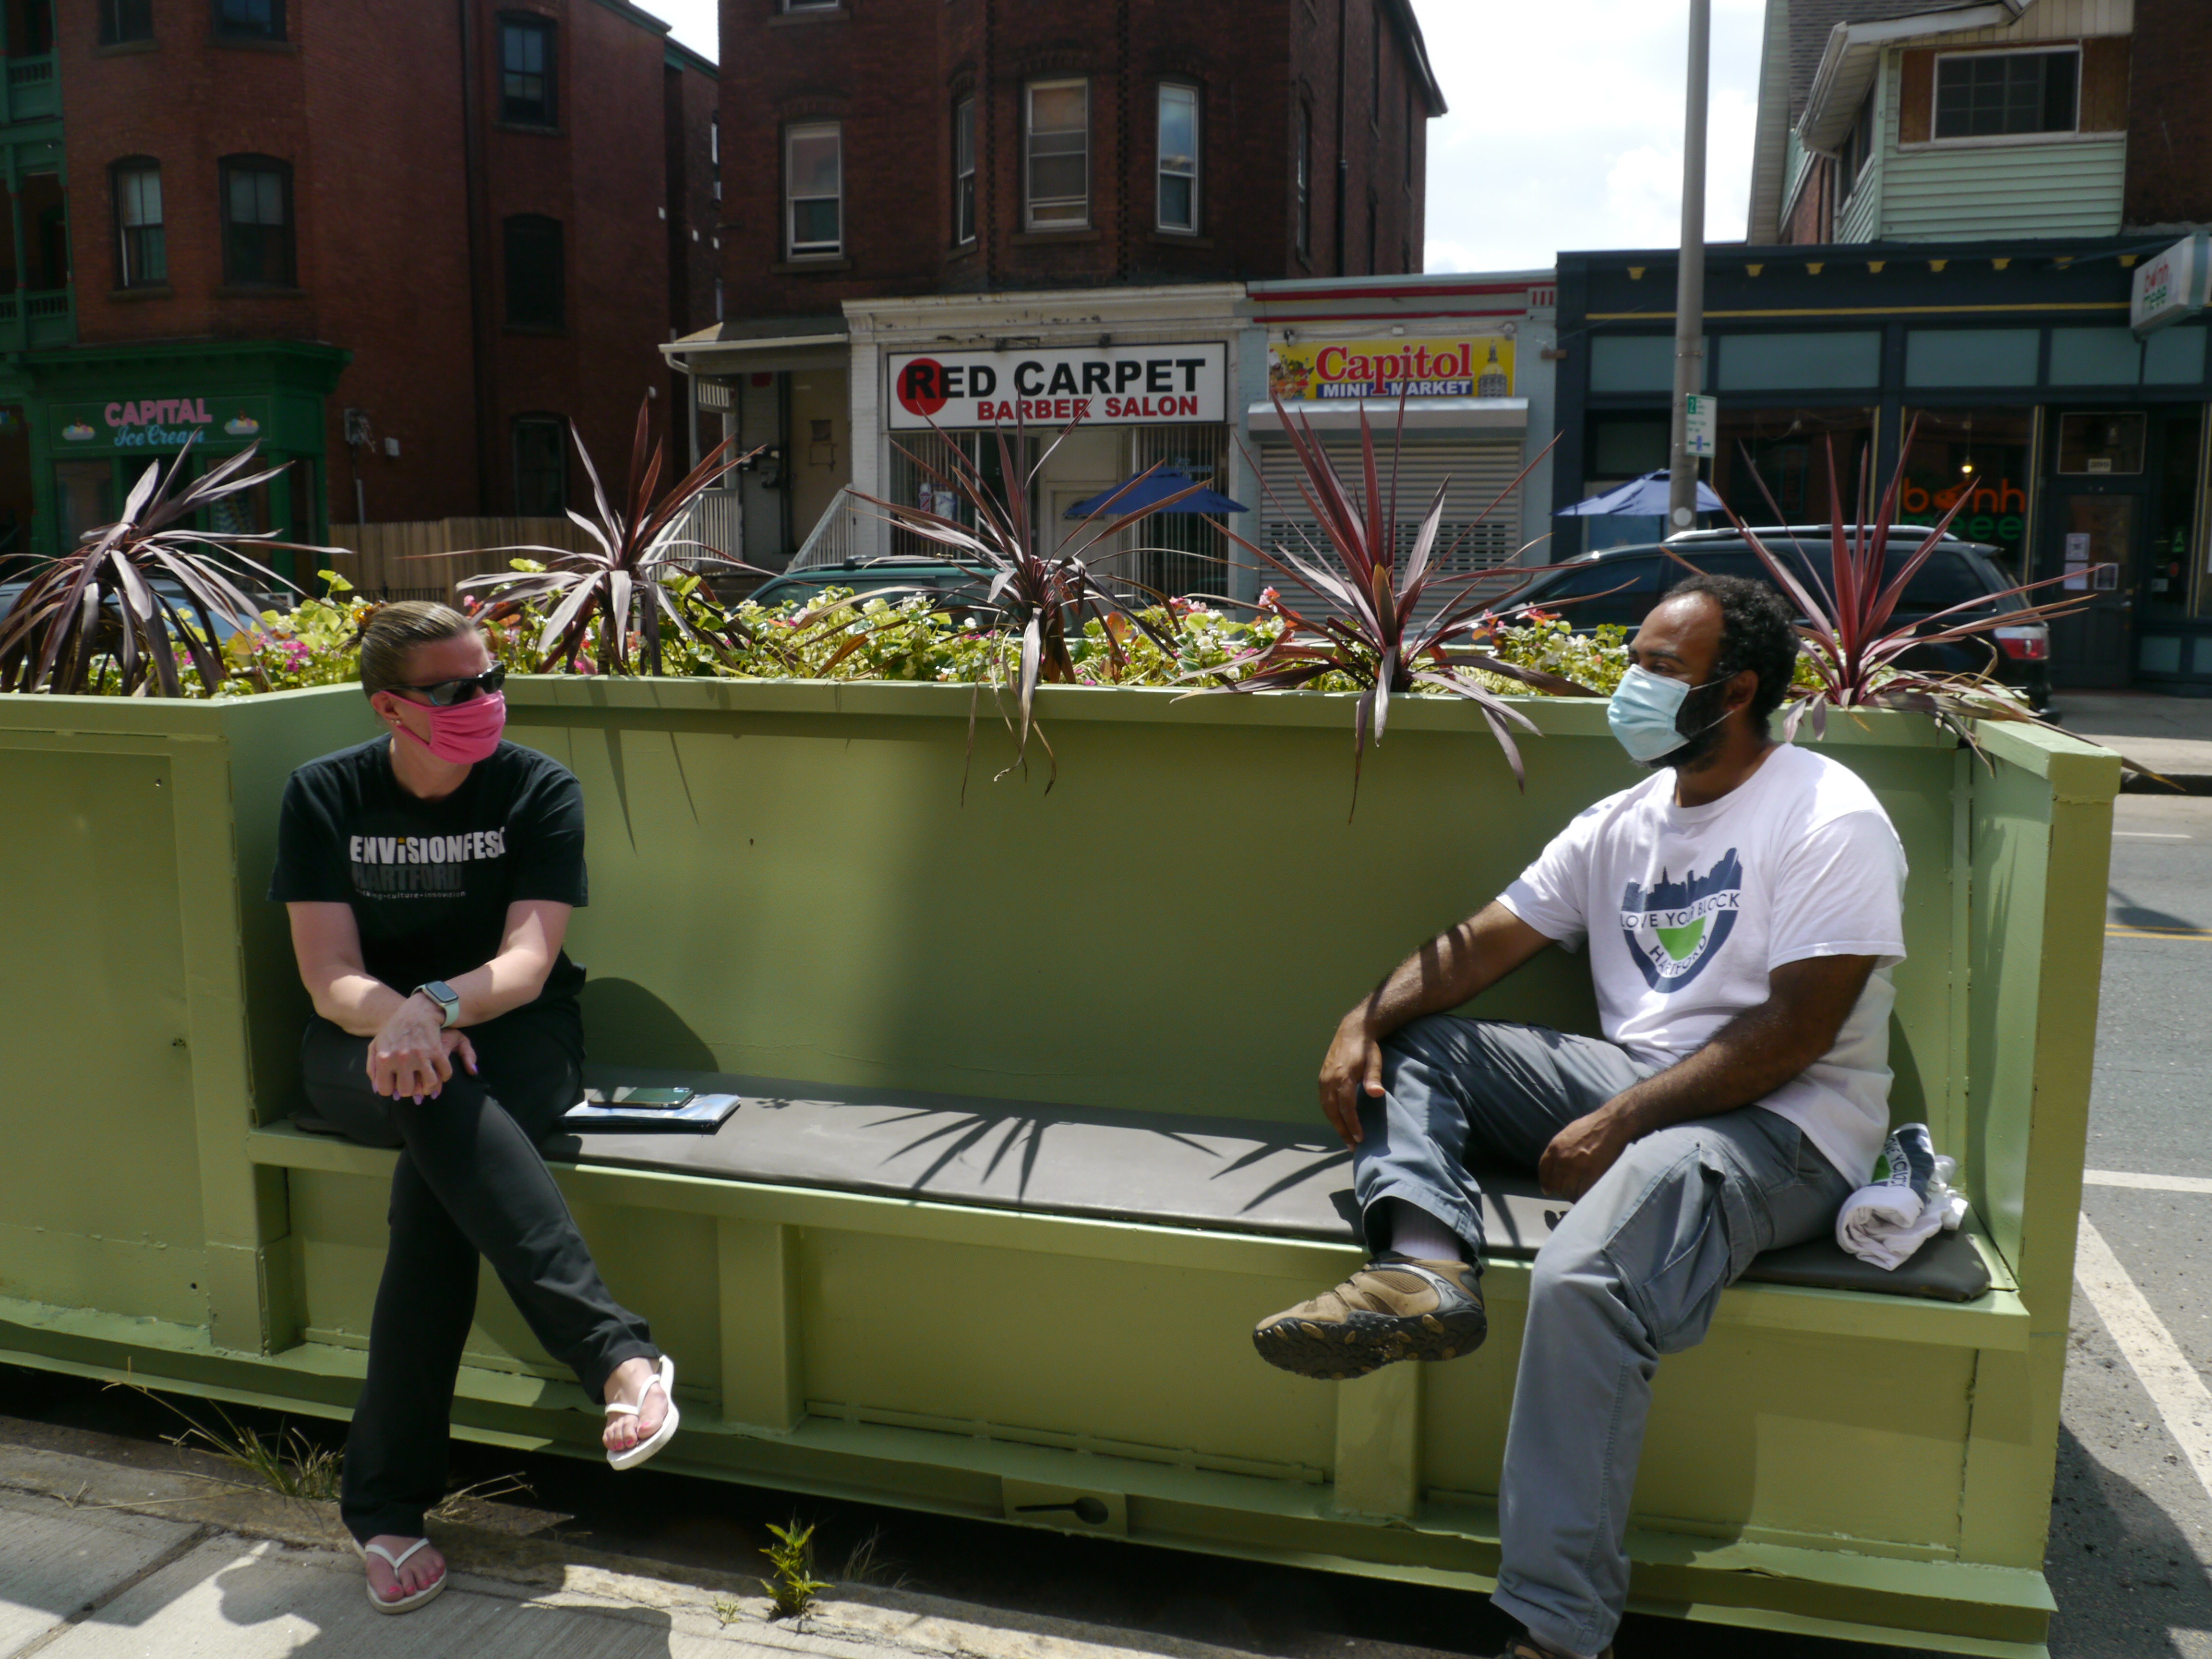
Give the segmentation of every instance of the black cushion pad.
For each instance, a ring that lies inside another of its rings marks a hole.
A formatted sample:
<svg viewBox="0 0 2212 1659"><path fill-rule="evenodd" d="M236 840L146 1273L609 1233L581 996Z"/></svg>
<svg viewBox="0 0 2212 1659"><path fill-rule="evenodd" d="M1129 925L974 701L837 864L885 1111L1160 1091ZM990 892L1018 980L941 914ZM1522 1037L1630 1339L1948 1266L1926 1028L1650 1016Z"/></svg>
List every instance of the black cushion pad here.
<svg viewBox="0 0 2212 1659"><path fill-rule="evenodd" d="M598 1086L687 1085L701 1091L739 1094L744 1103L713 1133L611 1131L555 1134L543 1145L546 1156L561 1160L1054 1214L1348 1243L1357 1237L1350 1192L1352 1157L1324 1125L1181 1114L1131 1112L699 1073L590 1066L586 1081ZM1972 1301L1990 1283L1984 1260L1963 1235L1939 1235L1893 1274L1859 1261L1826 1238L1760 1255L1745 1277L1769 1282ZM1542 1194L1531 1171L1481 1169L1487 1253L1505 1259L1533 1256L1569 1206Z"/></svg>

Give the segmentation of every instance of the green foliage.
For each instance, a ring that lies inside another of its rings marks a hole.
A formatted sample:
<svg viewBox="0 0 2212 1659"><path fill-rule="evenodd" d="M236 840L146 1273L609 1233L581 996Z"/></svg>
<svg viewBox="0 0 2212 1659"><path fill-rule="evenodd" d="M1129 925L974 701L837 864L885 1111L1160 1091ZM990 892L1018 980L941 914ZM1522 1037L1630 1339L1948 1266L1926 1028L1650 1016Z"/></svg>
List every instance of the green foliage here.
<svg viewBox="0 0 2212 1659"><path fill-rule="evenodd" d="M760 1580L773 1602L773 1618L798 1618L811 1609L820 1591L831 1588L830 1583L812 1577L812 1540L815 1529L811 1523L802 1528L794 1516L787 1527L768 1524L776 1541L760 1551L771 1562L772 1574Z"/></svg>
<svg viewBox="0 0 2212 1659"><path fill-rule="evenodd" d="M731 649L702 649L672 625L663 624L660 643L664 671L673 675L757 679L884 680L977 684L1004 690L1012 683L1018 655L1006 633L986 630L945 609L936 596L861 597L836 587L812 601L767 608L745 599L726 613L738 624ZM1119 613L1091 617L1068 641L1074 684L1190 689L1214 678L1232 684L1251 672L1250 660L1283 636L1288 625L1279 612L1264 610L1248 622L1207 605L1177 599L1139 612L1144 627ZM264 611L259 629L232 636L222 649L229 672L218 695L228 696L358 681L358 630L375 609L335 572L321 572L324 594L303 599L289 611ZM1537 612L1525 621L1492 623L1474 642L1496 660L1572 680L1608 695L1626 666L1626 629L1611 625L1577 635L1565 618ZM533 672L542 621L532 611L491 611L464 600L477 614L494 656L515 673ZM189 655L179 651L178 670L185 696L207 696ZM580 653L555 671L589 676L599 672L593 657ZM1348 676L1318 678L1307 689L1327 691L1358 690ZM1485 684L1498 693L1530 694L1530 687L1486 674ZM671 584L681 603L693 602L699 579L689 574ZM112 695L122 689L111 664L93 688ZM628 672L643 672L641 643L633 633ZM1813 684L1811 665L1800 661L1799 684ZM1445 695L1433 686L1418 685L1413 695ZM704 600L695 621L708 619Z"/></svg>
<svg viewBox="0 0 2212 1659"><path fill-rule="evenodd" d="M343 1453L313 1445L296 1427L288 1425L265 1441L258 1429L240 1426L218 1403L207 1404L217 1422L208 1425L167 1398L135 1382L109 1385L126 1387L160 1404L187 1424L185 1432L163 1438L179 1449L204 1449L245 1476L237 1484L270 1490L283 1497L313 1502L335 1501L338 1496Z"/></svg>

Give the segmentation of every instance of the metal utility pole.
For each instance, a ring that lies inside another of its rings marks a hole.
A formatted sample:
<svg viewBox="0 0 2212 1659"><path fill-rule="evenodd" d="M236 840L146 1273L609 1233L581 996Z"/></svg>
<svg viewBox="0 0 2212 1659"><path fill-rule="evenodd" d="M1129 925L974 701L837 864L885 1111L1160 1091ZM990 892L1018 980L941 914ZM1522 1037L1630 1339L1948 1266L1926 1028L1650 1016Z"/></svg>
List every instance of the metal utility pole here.
<svg viewBox="0 0 2212 1659"><path fill-rule="evenodd" d="M1705 265L1705 208L1711 15L1711 0L1690 0L1684 161L1673 404L1670 426L1668 533L1691 529L1696 522L1697 460L1687 452L1687 398L1703 391L1703 313Z"/></svg>

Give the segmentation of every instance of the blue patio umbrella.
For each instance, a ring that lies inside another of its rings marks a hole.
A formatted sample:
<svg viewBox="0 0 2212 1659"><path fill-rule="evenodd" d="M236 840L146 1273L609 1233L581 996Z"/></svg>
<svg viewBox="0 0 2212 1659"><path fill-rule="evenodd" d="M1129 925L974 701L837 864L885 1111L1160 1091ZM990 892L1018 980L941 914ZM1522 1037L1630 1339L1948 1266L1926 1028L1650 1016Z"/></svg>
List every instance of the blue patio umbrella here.
<svg viewBox="0 0 2212 1659"><path fill-rule="evenodd" d="M1146 507L1192 488L1193 481L1186 473L1162 468L1072 505L1063 516L1068 519L1086 518L1103 508L1115 517ZM1250 509L1210 488L1204 488L1164 511L1166 515L1243 513Z"/></svg>
<svg viewBox="0 0 2212 1659"><path fill-rule="evenodd" d="M1606 493L1559 510L1553 516L1639 516L1664 518L1668 511L1668 472L1662 468ZM1718 512L1723 509L1720 497L1701 480L1696 486L1697 511Z"/></svg>

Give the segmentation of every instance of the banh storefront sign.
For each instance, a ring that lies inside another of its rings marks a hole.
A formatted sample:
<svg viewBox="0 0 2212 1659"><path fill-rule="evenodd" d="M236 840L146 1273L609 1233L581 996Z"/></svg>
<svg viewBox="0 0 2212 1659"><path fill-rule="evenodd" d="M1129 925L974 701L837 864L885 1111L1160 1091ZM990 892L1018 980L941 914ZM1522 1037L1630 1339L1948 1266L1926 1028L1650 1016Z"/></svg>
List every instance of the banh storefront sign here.
<svg viewBox="0 0 2212 1659"><path fill-rule="evenodd" d="M261 436L270 417L266 397L211 399L200 396L151 398L58 404L52 410L59 450L134 452L177 449L196 437L204 443L245 442Z"/></svg>
<svg viewBox="0 0 2212 1659"><path fill-rule="evenodd" d="M1515 341L1504 336L1455 339L1404 339L1283 343L1270 345L1269 391L1273 397L1288 404L1346 398L1460 397L1505 398L1512 395Z"/></svg>
<svg viewBox="0 0 2212 1659"><path fill-rule="evenodd" d="M1226 418L1226 345L1212 343L894 354L890 356L890 425L894 429L1009 426L1127 425L1224 422Z"/></svg>
<svg viewBox="0 0 2212 1659"><path fill-rule="evenodd" d="M2140 264L2134 274L2130 303L2130 325L2139 337L2203 313L2208 304L2208 287L2212 287L2212 236L2200 230Z"/></svg>

